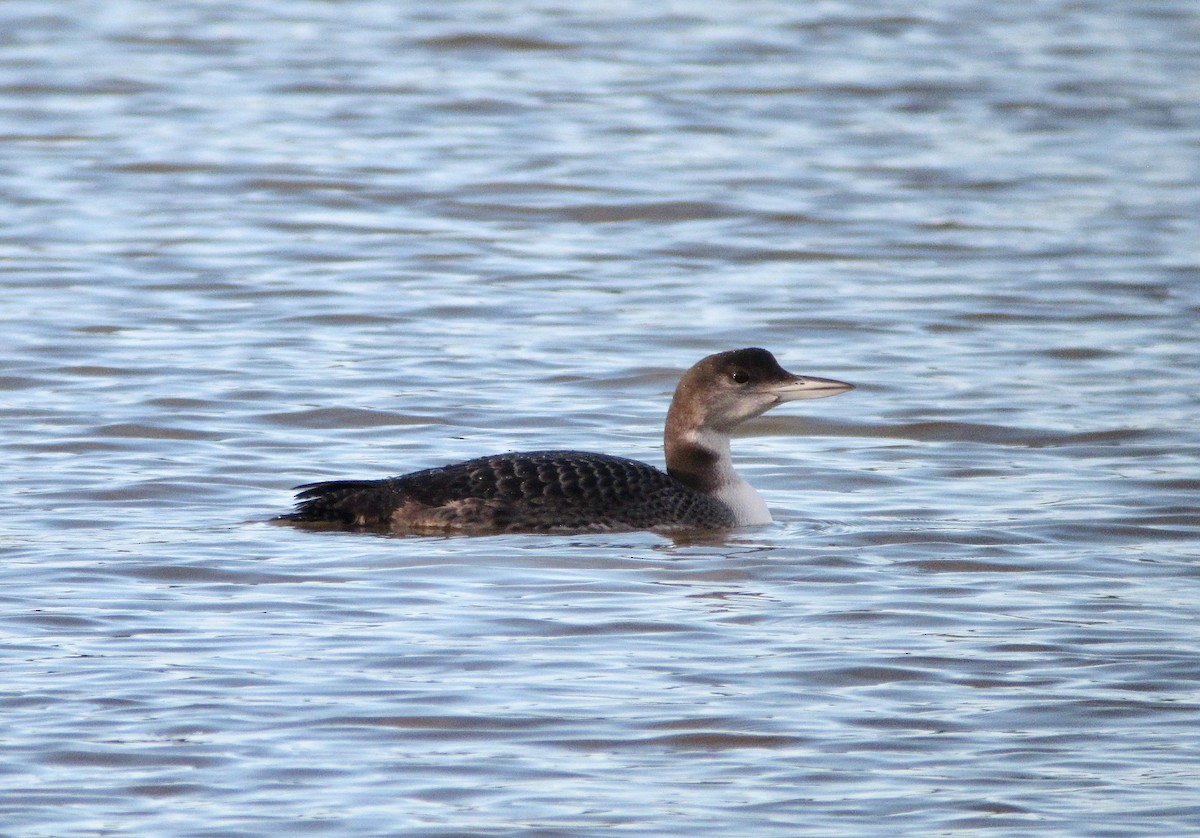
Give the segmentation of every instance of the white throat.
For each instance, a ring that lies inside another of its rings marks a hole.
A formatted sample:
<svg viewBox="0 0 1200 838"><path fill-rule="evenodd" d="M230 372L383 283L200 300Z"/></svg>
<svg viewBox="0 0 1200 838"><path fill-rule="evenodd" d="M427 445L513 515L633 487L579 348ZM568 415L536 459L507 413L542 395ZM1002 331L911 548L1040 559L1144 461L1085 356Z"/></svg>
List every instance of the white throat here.
<svg viewBox="0 0 1200 838"><path fill-rule="evenodd" d="M772 522L772 517L765 502L755 489L736 474L734 482L723 484L714 494L716 498L730 507L734 513L737 526L746 526L766 524Z"/></svg>
<svg viewBox="0 0 1200 838"><path fill-rule="evenodd" d="M765 502L758 492L733 469L729 436L705 428L699 432L689 436L688 441L717 455L716 467L718 486L712 493L714 497L729 506L734 514L737 526L765 525L773 520Z"/></svg>

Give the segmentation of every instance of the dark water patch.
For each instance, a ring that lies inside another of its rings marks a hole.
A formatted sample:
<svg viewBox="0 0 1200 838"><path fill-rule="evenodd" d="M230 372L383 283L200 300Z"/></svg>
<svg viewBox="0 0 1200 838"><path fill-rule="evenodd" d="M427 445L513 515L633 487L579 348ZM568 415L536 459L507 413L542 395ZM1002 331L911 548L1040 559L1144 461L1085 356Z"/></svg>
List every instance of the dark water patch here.
<svg viewBox="0 0 1200 838"><path fill-rule="evenodd" d="M47 500L64 500L92 501L98 504L121 504L150 503L157 505L170 502L192 504L225 496L226 490L218 486L170 480L129 480L122 475L100 477L97 482L64 490L42 490L38 496Z"/></svg>
<svg viewBox="0 0 1200 838"><path fill-rule="evenodd" d="M392 316L384 316L361 312L328 312L330 313L307 314L281 318L280 325L285 326L289 324L317 326L351 327L373 327L393 325L398 325L404 321Z"/></svg>
<svg viewBox="0 0 1200 838"><path fill-rule="evenodd" d="M0 142L10 146L24 144L41 147L50 144L77 145L84 145L94 140L94 136L87 134L68 134L64 133L46 134L14 133L0 133ZM32 203L25 199L19 203ZM0 272L6 269L0 266Z"/></svg>
<svg viewBox="0 0 1200 838"><path fill-rule="evenodd" d="M106 747L49 750L38 759L41 764L66 768L94 767L135 769L168 766L195 769L215 767L229 764L229 759L224 757L181 753L176 749L159 748L115 742Z"/></svg>
<svg viewBox="0 0 1200 838"><path fill-rule="evenodd" d="M752 264L778 262L791 263L856 261L867 257L860 254L823 247L803 248L754 248L708 243L694 242L682 247L664 248L658 251L658 255L669 258Z"/></svg>
<svg viewBox="0 0 1200 838"><path fill-rule="evenodd" d="M590 624L567 623L562 621L542 620L514 617L497 621L499 625L511 630L517 630L521 633L545 637L562 637L628 635L639 636L661 634L691 633L696 630L692 627L663 622L637 621L614 621Z"/></svg>
<svg viewBox="0 0 1200 838"><path fill-rule="evenodd" d="M1068 523L1045 522L1038 525L1037 532L1044 539L1062 544L1120 545L1135 544L1139 542L1159 544L1164 550L1170 542L1189 543L1197 538L1197 525L1192 521L1185 521L1186 526L1144 526L1136 518L1131 522L1123 522L1116 520L1107 520L1098 515L1089 521L1076 519Z"/></svg>
<svg viewBox="0 0 1200 838"><path fill-rule="evenodd" d="M900 717L868 718L853 719L848 722L851 726L890 731L916 731L931 734L944 734L970 731L970 726L950 719L941 719L907 716Z"/></svg>
<svg viewBox="0 0 1200 838"><path fill-rule="evenodd" d="M810 417L773 416L756 421L755 428L781 435L812 436L853 436L910 439L923 442L961 442L994 445L1046 448L1097 445L1114 447L1152 440L1165 442L1171 435L1161 430L1140 428L1115 428L1081 432L1061 431L973 422L943 421L903 422L888 424L870 424L844 419L833 421Z"/></svg>
<svg viewBox="0 0 1200 838"><path fill-rule="evenodd" d="M527 106L522 103L492 98L472 98L443 103L435 107L437 111L452 113L458 113L478 115L485 114L495 115L506 114L520 114L527 110Z"/></svg>
<svg viewBox="0 0 1200 838"><path fill-rule="evenodd" d="M1058 360L1073 361L1089 361L1114 357L1119 354L1113 351L1091 347L1060 347L1046 350L1043 354L1047 357Z"/></svg>
<svg viewBox="0 0 1200 838"><path fill-rule="evenodd" d="M265 423L284 426L323 429L384 427L441 424L446 423L436 417L410 415L388 411L359 408L315 408L305 410L281 412L260 415L259 420Z"/></svg>
<svg viewBox="0 0 1200 838"><path fill-rule="evenodd" d="M128 174L221 174L226 172L226 166L214 164L206 164L189 161L161 160L144 160L139 162L110 164L113 171Z"/></svg>
<svg viewBox="0 0 1200 838"><path fill-rule="evenodd" d="M827 688L848 687L865 687L903 682L920 682L929 681L933 676L933 672L902 667L880 666L851 666L847 667L805 669L801 675L802 680L813 685Z"/></svg>
<svg viewBox="0 0 1200 838"><path fill-rule="evenodd" d="M1012 653L1024 653L1036 655L1053 655L1063 653L1067 647L1035 643L1002 643L991 647L988 651L1005 654Z"/></svg>
<svg viewBox="0 0 1200 838"><path fill-rule="evenodd" d="M923 528L909 529L904 524L886 531L874 529L859 529L847 538L851 543L870 544L880 547L895 545L922 548L929 551L940 550L944 552L961 553L965 547L979 547L990 548L1037 543L1040 539L1024 533L1008 532L993 527L990 531L950 529L933 521L933 515L921 510L914 510L916 520L925 519L927 525ZM908 521L909 517L904 510L889 510L889 516L899 521ZM921 561L935 561L931 558Z"/></svg>
<svg viewBox="0 0 1200 838"><path fill-rule="evenodd" d="M610 224L636 222L659 223L673 223L712 220L730 217L736 213L725 205L707 202L683 201L632 202L616 204L576 204L561 206L491 203L477 200L468 202L456 201L443 202L443 208L446 213L465 218L502 220L540 218L587 224Z"/></svg>
<svg viewBox="0 0 1200 838"><path fill-rule="evenodd" d="M1159 489L1169 491L1175 491L1188 492L1200 490L1200 478L1181 477L1175 478L1140 479L1138 482L1150 489Z"/></svg>
<svg viewBox="0 0 1200 838"><path fill-rule="evenodd" d="M1012 311L1008 312L973 312L957 316L960 321L971 324L992 326L1001 324L1010 325L1023 324L1053 326L1065 323L1088 324L1106 324L1117 323L1128 325L1133 321L1154 322L1161 316L1154 312L1138 313L1118 312L1103 310L1068 314L1061 311L1055 312ZM1042 258L1066 258L1086 255L1082 252L1063 252L1059 253L1041 253Z"/></svg>
<svg viewBox="0 0 1200 838"><path fill-rule="evenodd" d="M532 179L527 181L521 180L492 180L471 184L467 188L471 194L487 194L535 196L561 194L574 194L587 195L610 194L614 191L599 185L580 182L562 182L550 180Z"/></svg>
<svg viewBox="0 0 1200 838"><path fill-rule="evenodd" d="M275 585L299 585L308 584L331 585L344 583L349 580L334 574L312 573L294 574L272 573L245 566L233 566L221 568L183 564L164 564L151 560L145 563L129 566L120 571L122 575L144 580L177 583L215 583L244 586Z"/></svg>
<svg viewBox="0 0 1200 838"><path fill-rule="evenodd" d="M128 445L120 442L95 440L91 439L64 439L17 446L13 447L43 454L78 454L128 451Z"/></svg>
<svg viewBox="0 0 1200 838"><path fill-rule="evenodd" d="M160 88L149 82L136 82L126 79L111 79L103 82L76 85L63 83L49 84L30 82L0 85L0 93L14 97L25 96L64 97L115 96L134 95L153 92Z"/></svg>
<svg viewBox="0 0 1200 838"><path fill-rule="evenodd" d="M904 630L942 626L950 626L956 624L960 618L951 614L942 614L929 611L889 609L888 610L854 609L855 610L833 611L822 614L822 619L842 623L853 623L891 625Z"/></svg>
<svg viewBox="0 0 1200 838"><path fill-rule="evenodd" d="M98 426L89 432L98 437L161 440L201 441L219 440L224 437L224 433L176 427L130 422Z"/></svg>
<svg viewBox="0 0 1200 838"><path fill-rule="evenodd" d="M121 367L90 365L69 365L56 368L55 371L66 375L91 378L102 378L106 379L136 376L152 375L159 371L150 368L134 367Z"/></svg>
<svg viewBox="0 0 1200 838"><path fill-rule="evenodd" d="M293 177L267 177L251 178L244 183L245 188L252 191L263 190L286 195L305 194L321 192L362 192L370 187L356 179L315 178L298 174Z"/></svg>
<svg viewBox="0 0 1200 838"><path fill-rule="evenodd" d="M38 609L34 609L31 613L21 618L21 623L48 628L89 630L101 628L105 625L105 621L67 614L55 613L45 613Z"/></svg>
<svg viewBox="0 0 1200 838"><path fill-rule="evenodd" d="M207 56L234 56L239 47L249 41L229 35L205 37L194 37L177 34L163 34L139 33L134 34L108 35L109 39L114 43L127 45L133 47L148 47L156 50L165 48L178 50L184 53L191 53Z"/></svg>
<svg viewBox="0 0 1200 838"><path fill-rule="evenodd" d="M574 49L574 45L565 42L535 37L520 36L491 33L463 33L418 39L416 44L435 50L468 51L562 51Z"/></svg>
<svg viewBox="0 0 1200 838"><path fill-rule="evenodd" d="M7 375L5 376L0 376L0 390L16 390L39 389L51 386L54 382L50 379L15 375Z"/></svg>
<svg viewBox="0 0 1200 838"><path fill-rule="evenodd" d="M165 396L147 399L146 406L174 410L209 411L217 411L226 409L226 402L222 400L174 396ZM240 398L240 395L233 398Z"/></svg>
<svg viewBox="0 0 1200 838"><path fill-rule="evenodd" d="M476 733L540 730L560 724L559 720L533 717L528 718L487 716L329 716L313 723L336 728L340 726L392 729L406 731L458 731Z"/></svg>
<svg viewBox="0 0 1200 838"><path fill-rule="evenodd" d="M1037 566L1031 563L1012 564L983 560L939 559L935 560L902 562L902 565L916 568L920 570L932 573L1026 573L1038 570Z"/></svg>
<svg viewBox="0 0 1200 838"><path fill-rule="evenodd" d="M138 784L128 786L124 789L125 793L133 796L157 799L168 799L178 797L199 796L211 794L212 789L207 785L183 782L170 783Z"/></svg>
<svg viewBox="0 0 1200 838"><path fill-rule="evenodd" d="M662 751L693 751L716 752L747 749L784 749L803 744L806 740L801 737L768 734L724 733L709 732L655 737L639 737L626 740L586 739L568 739L548 741L540 744L575 751L591 752Z"/></svg>
<svg viewBox="0 0 1200 838"><path fill-rule="evenodd" d="M577 205L563 208L557 211L567 219L584 223L619 223L637 221L670 223L675 222L728 218L737 213L726 205L704 202L675 201L642 203Z"/></svg>

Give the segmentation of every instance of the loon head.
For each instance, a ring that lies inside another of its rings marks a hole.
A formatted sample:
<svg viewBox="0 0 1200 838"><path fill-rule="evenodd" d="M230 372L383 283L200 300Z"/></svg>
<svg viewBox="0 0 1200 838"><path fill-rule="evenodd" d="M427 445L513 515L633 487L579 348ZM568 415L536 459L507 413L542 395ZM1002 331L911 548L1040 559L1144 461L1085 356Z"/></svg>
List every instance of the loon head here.
<svg viewBox="0 0 1200 838"><path fill-rule="evenodd" d="M669 474L695 490L709 494L728 506L738 526L768 523L771 515L764 501L733 469L730 451L730 434L743 423L786 401L829 397L853 389L852 385L836 380L796 375L783 369L770 352L760 348L747 348L710 355L691 367L680 379L668 413L664 437L667 470Z"/></svg>
<svg viewBox="0 0 1200 838"><path fill-rule="evenodd" d="M769 351L759 348L747 348L713 354L699 361L685 373L678 384L668 417L668 431L673 419L676 433L685 435L710 434L728 435L743 423L787 401L824 398L854 389L852 385L834 380L793 374L783 369Z"/></svg>

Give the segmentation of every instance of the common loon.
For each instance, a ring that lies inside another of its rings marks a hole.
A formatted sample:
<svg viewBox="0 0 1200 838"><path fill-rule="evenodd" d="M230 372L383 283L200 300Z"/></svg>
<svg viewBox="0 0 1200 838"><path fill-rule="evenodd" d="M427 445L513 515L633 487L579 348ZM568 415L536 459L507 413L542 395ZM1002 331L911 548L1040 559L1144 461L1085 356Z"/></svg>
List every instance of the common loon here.
<svg viewBox="0 0 1200 838"><path fill-rule="evenodd" d="M771 522L771 515L760 495L733 470L729 436L742 423L786 401L830 397L854 388L845 382L788 373L764 348L747 348L709 355L687 370L678 383L667 415L664 437L667 472L640 462L604 454L557 450L499 454L380 480L341 480L300 485L295 512L277 517L276 521L389 531L409 534L535 532L573 533L638 530L725 529Z"/></svg>

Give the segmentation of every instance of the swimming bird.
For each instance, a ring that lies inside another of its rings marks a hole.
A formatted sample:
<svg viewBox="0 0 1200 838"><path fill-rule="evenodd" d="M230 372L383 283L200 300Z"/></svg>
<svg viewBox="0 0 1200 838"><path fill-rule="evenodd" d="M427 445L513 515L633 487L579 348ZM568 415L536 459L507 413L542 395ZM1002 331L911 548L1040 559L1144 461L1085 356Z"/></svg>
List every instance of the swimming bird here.
<svg viewBox="0 0 1200 838"><path fill-rule="evenodd" d="M387 531L407 534L537 532L577 533L640 530L717 530L769 523L772 518L761 496L734 471L729 438L739 425L787 401L830 397L854 388L847 382L787 373L767 349L747 348L708 355L685 372L678 383L667 415L664 434L666 472L642 462L610 455L568 450L554 450L498 454L385 479L328 481L299 486L295 510L274 520L284 522Z"/></svg>

